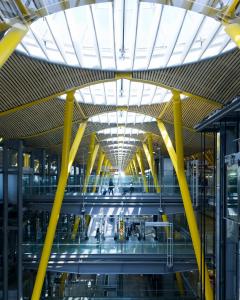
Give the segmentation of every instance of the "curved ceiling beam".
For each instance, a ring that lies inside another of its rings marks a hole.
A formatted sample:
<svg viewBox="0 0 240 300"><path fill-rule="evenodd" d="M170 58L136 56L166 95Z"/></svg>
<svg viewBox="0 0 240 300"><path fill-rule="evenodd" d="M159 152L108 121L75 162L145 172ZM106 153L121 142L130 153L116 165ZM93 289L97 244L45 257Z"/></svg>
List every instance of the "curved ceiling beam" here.
<svg viewBox="0 0 240 300"><path fill-rule="evenodd" d="M68 89L68 90L61 91L41 99L34 100L34 101L17 106L4 111L0 112L0 117L5 116L18 111L23 110L42 103L50 101L56 98L66 94L68 92L75 91L84 87L93 85L98 83L105 82L110 82L118 79L121 74L122 73L116 72L116 76L115 79L112 79L100 80L96 82L89 82L89 83L78 86L73 87ZM188 97L192 97L196 98L196 99L216 106L216 108L221 108L222 106L221 104L213 100L209 99L196 95L190 93L182 90L177 89L173 87L162 84L161 83L148 80L144 80L135 78L132 78L131 81L136 82L138 82L150 84L157 86L162 87L169 90L178 92ZM117 110L130 110L128 109L132 106L114 106L116 111ZM81 113L85 118L85 115L82 109L79 104L78 104L80 111L81 109ZM125 76L126 73L123 73L122 76ZM126 77L121 77L124 78Z"/></svg>

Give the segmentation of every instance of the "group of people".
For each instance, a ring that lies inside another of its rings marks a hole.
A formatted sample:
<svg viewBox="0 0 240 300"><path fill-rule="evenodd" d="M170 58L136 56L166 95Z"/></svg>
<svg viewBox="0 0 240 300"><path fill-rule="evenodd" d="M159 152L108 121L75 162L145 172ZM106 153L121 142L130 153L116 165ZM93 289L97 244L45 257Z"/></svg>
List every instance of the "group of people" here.
<svg viewBox="0 0 240 300"><path fill-rule="evenodd" d="M109 195L115 196L114 195L114 185L113 180L114 179L110 178L108 187L108 191ZM123 194L123 196L127 194L129 191L129 193L131 196L134 190L133 183L131 183L129 188L123 188L122 196ZM106 195L107 194L107 190L105 189L104 188L103 195Z"/></svg>

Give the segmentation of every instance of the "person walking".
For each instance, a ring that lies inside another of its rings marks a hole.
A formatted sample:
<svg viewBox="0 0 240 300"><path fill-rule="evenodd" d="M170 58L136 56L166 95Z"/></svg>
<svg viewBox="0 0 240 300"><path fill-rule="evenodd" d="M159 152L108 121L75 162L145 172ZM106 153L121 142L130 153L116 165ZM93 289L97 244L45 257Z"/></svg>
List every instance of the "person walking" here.
<svg viewBox="0 0 240 300"><path fill-rule="evenodd" d="M109 187L108 192L109 190L109 196L112 192L112 195L114 195L113 188L114 190L114 186L112 178L110 178L109 183Z"/></svg>

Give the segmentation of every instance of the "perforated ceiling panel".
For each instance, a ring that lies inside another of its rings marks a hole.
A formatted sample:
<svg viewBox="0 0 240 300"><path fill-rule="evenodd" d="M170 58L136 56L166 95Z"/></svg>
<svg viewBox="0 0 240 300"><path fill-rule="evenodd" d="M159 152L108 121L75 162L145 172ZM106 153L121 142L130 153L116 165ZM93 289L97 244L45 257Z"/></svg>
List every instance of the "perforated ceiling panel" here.
<svg viewBox="0 0 240 300"><path fill-rule="evenodd" d="M18 106L59 93L62 93L78 86L82 86L102 80L114 79L114 72L106 71L81 69L57 64L53 64L30 58L20 54L14 53L0 70L0 111L4 111L14 107Z"/></svg>
<svg viewBox="0 0 240 300"><path fill-rule="evenodd" d="M219 102L224 104L231 100L239 94L240 90L240 84L238 78L240 67L240 52L238 48L226 54L211 59L207 59L201 62L188 64L183 66L173 67L157 70L133 72L133 78L159 83L178 89Z"/></svg>
<svg viewBox="0 0 240 300"><path fill-rule="evenodd" d="M39 61L14 53L0 71L0 136L6 138L25 138L27 144L37 147L44 147L59 151L62 141L63 131L64 101L55 97L45 102L39 102L36 106L22 108L21 110L4 113L9 110L58 93L62 93L66 90L98 82L104 80L114 80L116 73L109 71L86 70ZM193 131L193 126L218 107L218 103L226 103L234 98L240 91L238 76L240 69L239 51L235 50L220 57L184 66L151 71L133 72L133 78L166 85L214 100L216 102L202 100L196 97L192 97L182 100L185 147L185 153L190 154L200 150L201 136ZM83 118L103 113L120 110L145 114L157 118L162 114L161 118L166 124L172 138L173 136L173 118L172 103L139 106L123 107L83 104L74 106L74 134ZM134 127L153 134L159 137L159 131L155 122L135 124L128 124L129 127ZM102 124L89 122L84 135L88 137L90 133L115 126L111 124ZM84 151L88 151L88 139L87 137L78 153L78 159L82 157ZM164 149L161 139L156 137L159 141L160 145ZM211 137L206 138L210 141Z"/></svg>

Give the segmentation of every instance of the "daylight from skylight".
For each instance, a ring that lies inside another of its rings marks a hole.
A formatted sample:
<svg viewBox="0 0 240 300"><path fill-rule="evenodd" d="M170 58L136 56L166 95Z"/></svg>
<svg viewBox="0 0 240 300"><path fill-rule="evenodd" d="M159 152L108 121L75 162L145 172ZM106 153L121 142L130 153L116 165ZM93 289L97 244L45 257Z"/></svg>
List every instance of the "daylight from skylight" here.
<svg viewBox="0 0 240 300"><path fill-rule="evenodd" d="M225 32L221 23L211 18L195 12L176 7L154 3L147 2L115 0L116 1L82 6L55 13L39 19L31 24L29 31L17 49L27 55L58 63L86 68L125 71L161 68L193 62L220 54L236 47Z"/></svg>

